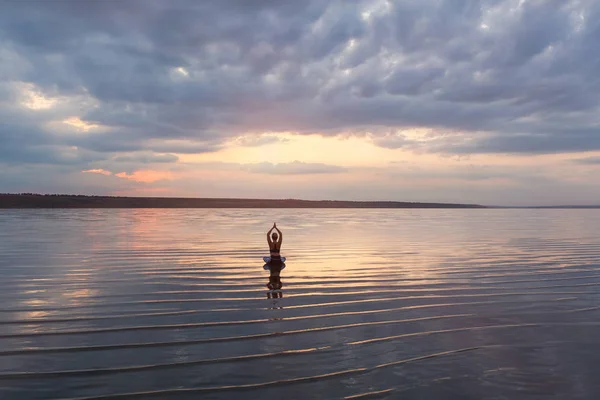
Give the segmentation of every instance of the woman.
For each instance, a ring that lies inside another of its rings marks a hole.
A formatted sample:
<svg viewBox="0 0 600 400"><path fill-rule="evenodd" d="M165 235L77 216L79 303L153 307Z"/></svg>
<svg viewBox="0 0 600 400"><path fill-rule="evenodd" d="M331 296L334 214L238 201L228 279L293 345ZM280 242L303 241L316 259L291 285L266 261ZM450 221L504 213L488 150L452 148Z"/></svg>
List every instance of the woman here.
<svg viewBox="0 0 600 400"><path fill-rule="evenodd" d="M286 267L284 263L286 257L281 257L280 252L282 241L282 233L276 226L275 222L273 226L267 233L267 240L269 245L270 257L264 257L265 264L264 268L270 270L269 282L267 285L270 291L266 294L268 298L282 298L283 296L281 291L282 285L280 274L281 270ZM276 233L272 231L276 229Z"/></svg>
<svg viewBox="0 0 600 400"><path fill-rule="evenodd" d="M269 246L270 254L269 263L282 263L286 259L281 257L280 252L282 241L282 233L276 226L275 222L273 226L267 233L267 238ZM277 232L273 232L274 229Z"/></svg>

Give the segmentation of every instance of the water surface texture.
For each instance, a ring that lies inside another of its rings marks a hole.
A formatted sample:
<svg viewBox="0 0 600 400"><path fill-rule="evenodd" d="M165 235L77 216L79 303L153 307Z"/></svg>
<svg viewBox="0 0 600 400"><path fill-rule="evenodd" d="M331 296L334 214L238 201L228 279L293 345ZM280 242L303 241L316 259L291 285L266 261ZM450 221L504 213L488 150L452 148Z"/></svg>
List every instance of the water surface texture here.
<svg viewBox="0 0 600 400"><path fill-rule="evenodd" d="M284 398L289 399L396 398L409 399L597 399L600 392L600 294L600 210L310 210L111 209L105 210L0 210L0 399L119 399L123 398L190 399ZM282 292L274 296L268 289L269 271L264 271L262 257L267 255L266 232L276 220L283 233L282 254L289 259L281 274Z"/></svg>

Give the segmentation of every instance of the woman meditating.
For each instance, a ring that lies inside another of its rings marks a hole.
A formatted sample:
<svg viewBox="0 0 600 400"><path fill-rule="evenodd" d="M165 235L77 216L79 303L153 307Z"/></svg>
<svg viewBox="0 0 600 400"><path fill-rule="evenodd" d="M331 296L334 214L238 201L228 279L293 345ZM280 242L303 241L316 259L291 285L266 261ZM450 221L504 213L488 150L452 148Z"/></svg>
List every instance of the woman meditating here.
<svg viewBox="0 0 600 400"><path fill-rule="evenodd" d="M286 259L281 257L280 252L282 241L282 233L276 226L275 222L273 226L267 233L267 238L269 246L270 253L270 257L267 263L282 263ZM274 229L277 232L273 232Z"/></svg>
<svg viewBox="0 0 600 400"><path fill-rule="evenodd" d="M269 270L270 272L269 282L266 286L271 290L267 293L268 298L282 298L281 288L283 286L281 281L280 274L281 270L285 267L285 257L281 257L280 251L282 242L282 233L276 226L275 222L273 226L267 233L267 240L269 245L270 257L264 257L265 264L264 269ZM277 232L273 232L274 229Z"/></svg>

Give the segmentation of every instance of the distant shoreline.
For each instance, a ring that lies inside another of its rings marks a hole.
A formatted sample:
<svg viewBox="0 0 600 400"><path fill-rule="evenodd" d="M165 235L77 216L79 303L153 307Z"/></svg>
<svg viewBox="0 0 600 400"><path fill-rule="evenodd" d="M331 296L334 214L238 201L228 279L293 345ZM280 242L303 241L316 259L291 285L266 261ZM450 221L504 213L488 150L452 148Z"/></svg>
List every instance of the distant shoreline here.
<svg viewBox="0 0 600 400"><path fill-rule="evenodd" d="M128 197L106 196L71 195L15 194L0 194L0 208L4 209L11 208L491 208L486 206L471 204L433 203L386 201L348 201L324 200L320 201L291 199L247 199L225 198L185 198L163 197Z"/></svg>
<svg viewBox="0 0 600 400"><path fill-rule="evenodd" d="M59 194L36 194L32 193L14 194L0 193L0 209L62 208L313 208L317 209L322 208L389 209L398 208L429 209L433 208L444 209L600 209L600 205L567 205L545 206L489 206L474 204L383 201L358 201L324 200L276 199L213 198L144 197L108 196L75 195Z"/></svg>

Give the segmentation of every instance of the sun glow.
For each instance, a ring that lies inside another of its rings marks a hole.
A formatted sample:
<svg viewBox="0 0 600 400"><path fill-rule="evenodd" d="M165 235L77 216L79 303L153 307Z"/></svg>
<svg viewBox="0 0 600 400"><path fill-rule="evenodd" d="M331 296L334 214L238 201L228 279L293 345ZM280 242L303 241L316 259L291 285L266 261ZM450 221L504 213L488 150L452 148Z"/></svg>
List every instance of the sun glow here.
<svg viewBox="0 0 600 400"><path fill-rule="evenodd" d="M240 146L238 138L231 142L229 146L217 152L194 155L180 155L181 162L215 162L258 163L267 161L273 163L288 163L297 160L308 163L322 163L343 166L353 166L384 165L391 161L396 161L404 157L400 152L375 146L367 137L344 137L312 135L297 135L289 133L276 134L281 140L259 146Z"/></svg>
<svg viewBox="0 0 600 400"><path fill-rule="evenodd" d="M20 104L25 107L32 110L44 110L49 109L55 106L58 102L58 98L54 98L44 95L34 84L22 82L19 86L21 97Z"/></svg>
<svg viewBox="0 0 600 400"><path fill-rule="evenodd" d="M173 179L173 174L169 171L140 170L138 170L130 174L123 172L115 174L115 176L121 178L144 183L150 183L162 180L169 180Z"/></svg>
<svg viewBox="0 0 600 400"><path fill-rule="evenodd" d="M86 132L92 129L95 129L99 127L99 125L91 123L86 122L80 119L80 117L74 116L68 118L63 120L62 123L76 128L77 129Z"/></svg>

